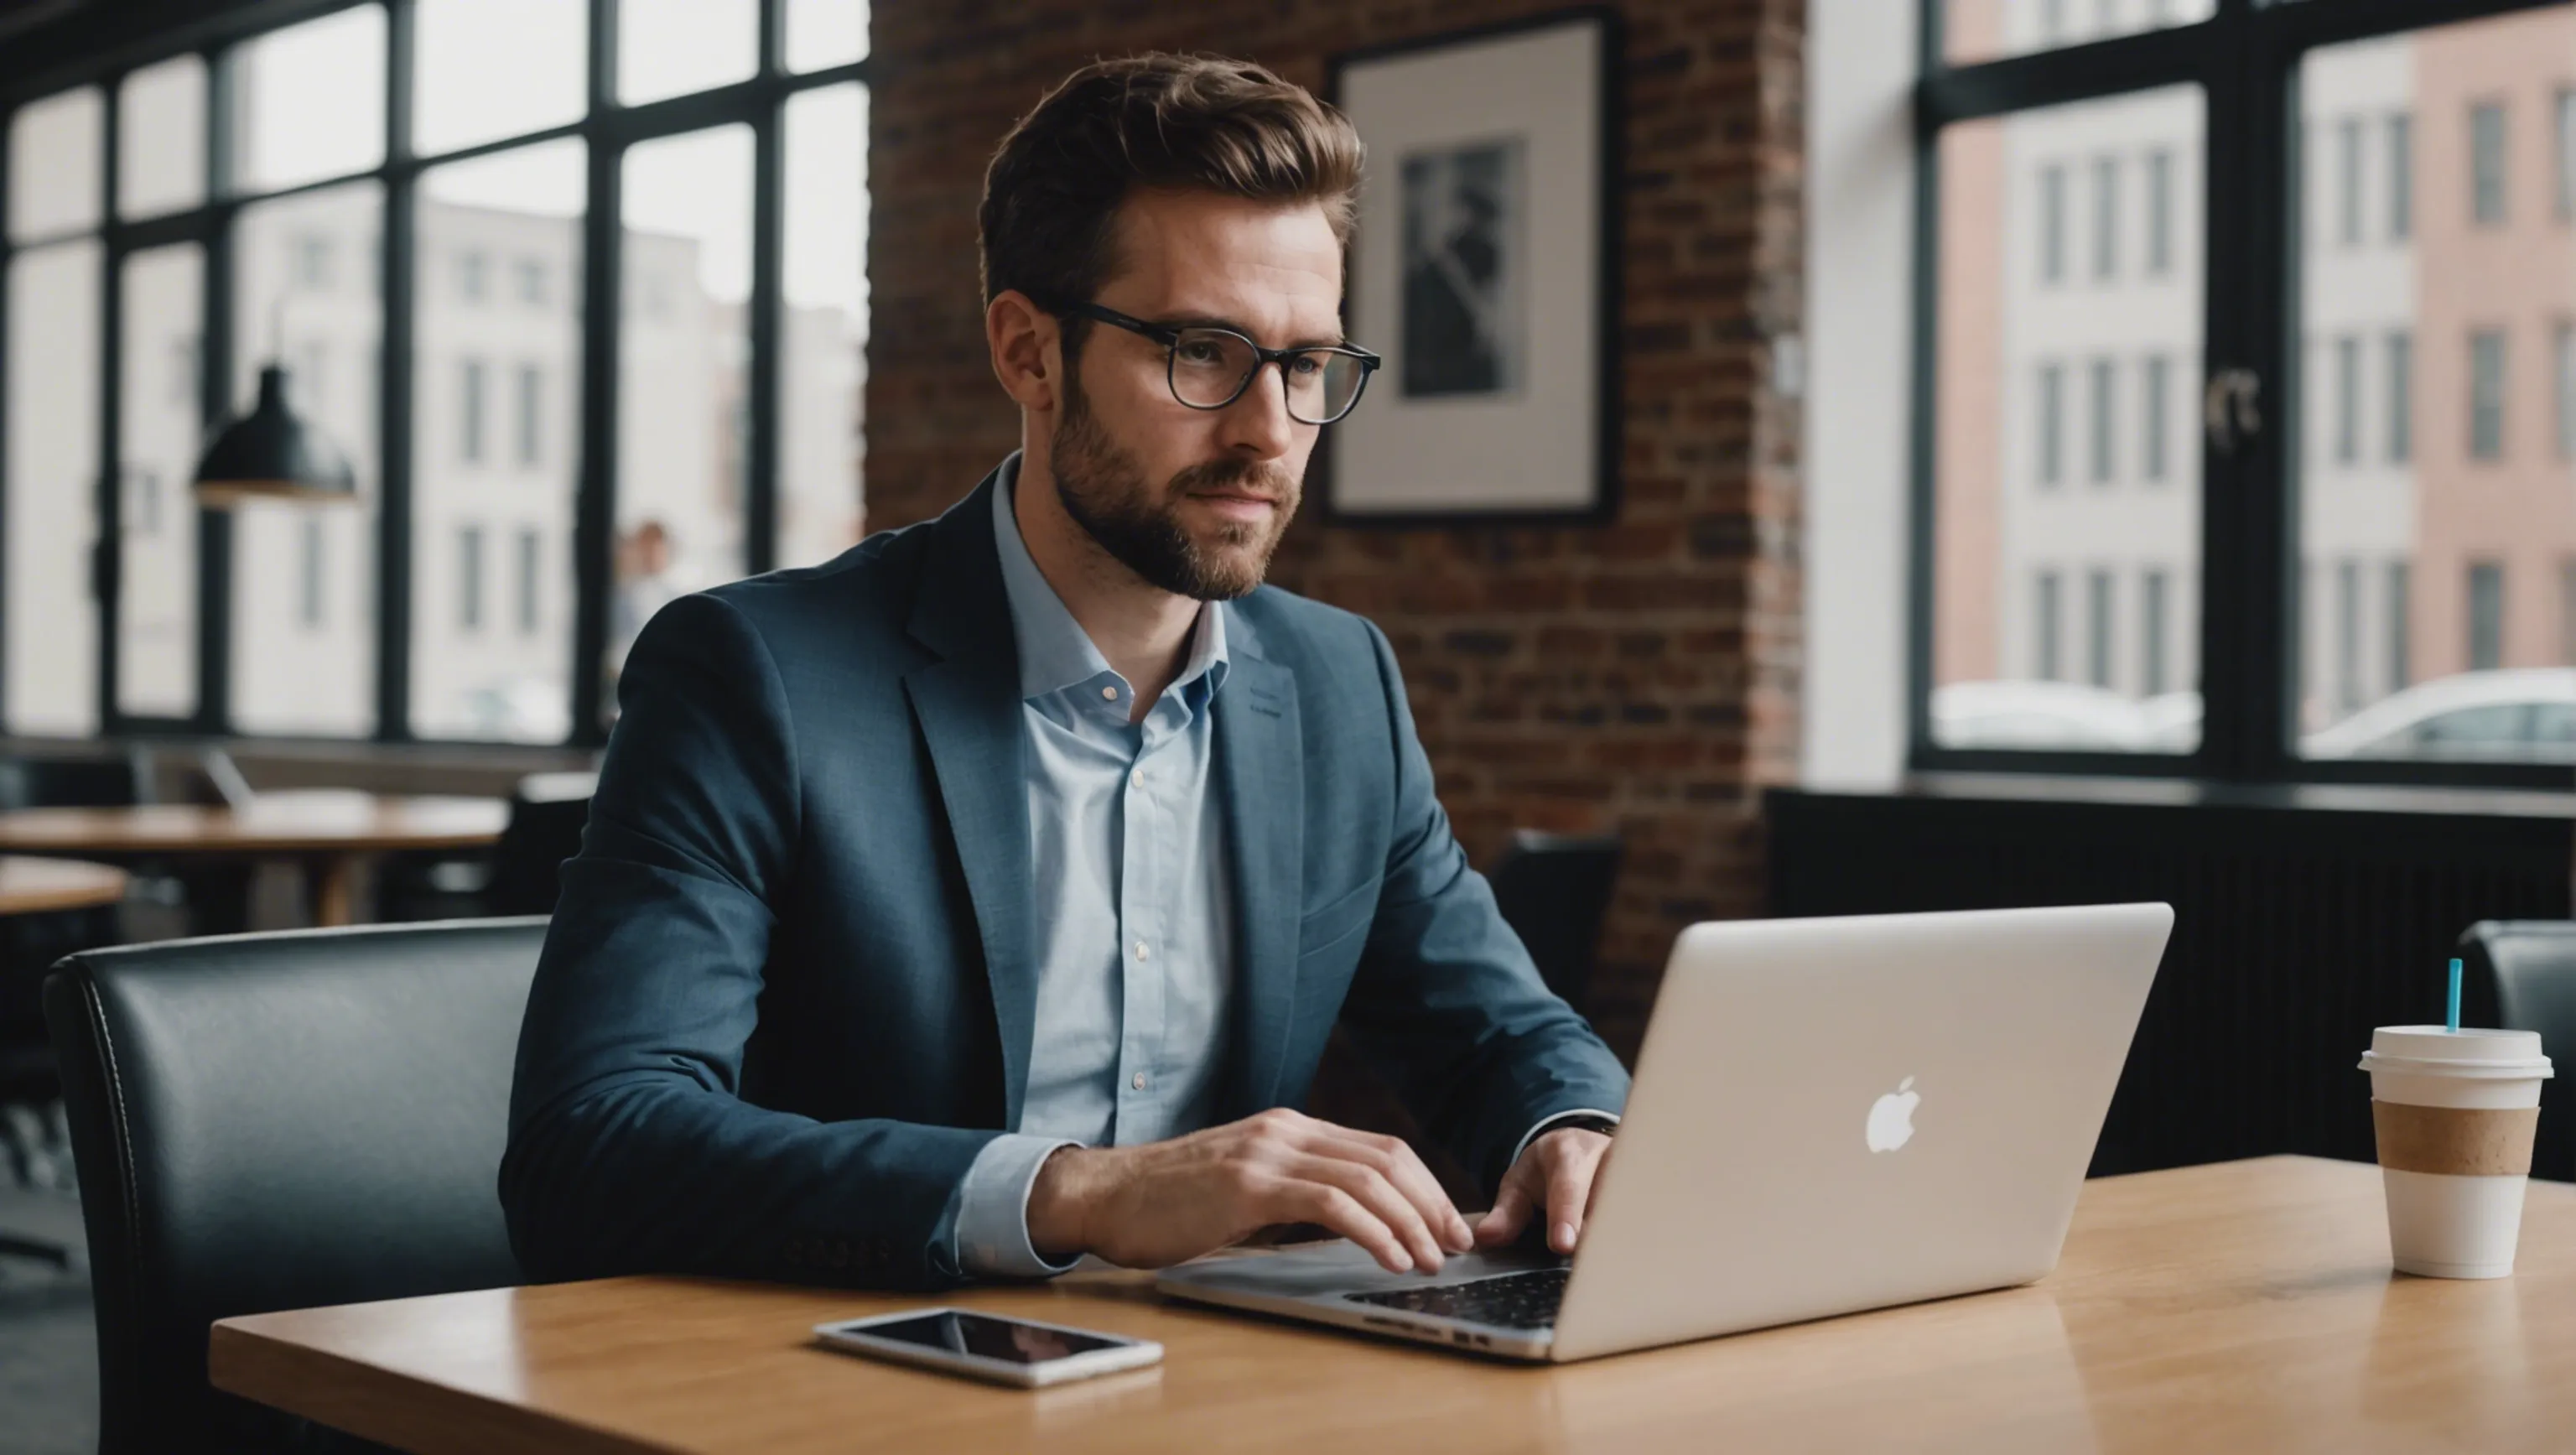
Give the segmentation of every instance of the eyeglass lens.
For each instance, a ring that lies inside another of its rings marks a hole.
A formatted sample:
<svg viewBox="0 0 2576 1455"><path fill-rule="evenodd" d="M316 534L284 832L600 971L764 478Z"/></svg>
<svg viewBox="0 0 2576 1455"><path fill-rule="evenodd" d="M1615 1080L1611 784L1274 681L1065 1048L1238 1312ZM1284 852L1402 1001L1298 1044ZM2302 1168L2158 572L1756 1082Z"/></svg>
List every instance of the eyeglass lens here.
<svg viewBox="0 0 2576 1455"><path fill-rule="evenodd" d="M1188 406L1205 409L1220 408L1233 401L1245 388L1262 361L1247 340L1226 330L1182 329L1172 348L1170 378L1175 397ZM1366 374L1359 357L1322 349L1290 356L1281 363L1290 415L1302 423L1331 423L1352 407Z"/></svg>

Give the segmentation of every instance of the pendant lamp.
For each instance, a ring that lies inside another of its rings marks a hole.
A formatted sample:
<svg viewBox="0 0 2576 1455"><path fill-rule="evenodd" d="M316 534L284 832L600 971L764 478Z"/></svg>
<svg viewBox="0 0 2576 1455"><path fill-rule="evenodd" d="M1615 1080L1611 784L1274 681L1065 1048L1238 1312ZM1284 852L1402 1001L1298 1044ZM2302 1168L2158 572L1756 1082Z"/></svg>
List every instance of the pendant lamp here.
<svg viewBox="0 0 2576 1455"><path fill-rule="evenodd" d="M287 406L287 370L273 363L263 368L254 410L221 429L206 448L193 476L197 501L210 508L229 508L247 500L292 500L312 503L355 502L358 493L348 456Z"/></svg>

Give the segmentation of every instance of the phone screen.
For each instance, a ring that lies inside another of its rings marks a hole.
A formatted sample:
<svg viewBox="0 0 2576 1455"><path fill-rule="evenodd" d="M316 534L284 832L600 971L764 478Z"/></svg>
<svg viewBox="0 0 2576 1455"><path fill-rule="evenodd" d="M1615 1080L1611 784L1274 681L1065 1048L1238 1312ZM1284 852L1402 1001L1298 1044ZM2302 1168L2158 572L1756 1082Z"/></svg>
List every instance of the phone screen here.
<svg viewBox="0 0 2576 1455"><path fill-rule="evenodd" d="M1125 1347L1125 1341L1051 1328L969 1312L942 1311L850 1330L851 1334L1018 1364L1036 1364L1103 1349Z"/></svg>

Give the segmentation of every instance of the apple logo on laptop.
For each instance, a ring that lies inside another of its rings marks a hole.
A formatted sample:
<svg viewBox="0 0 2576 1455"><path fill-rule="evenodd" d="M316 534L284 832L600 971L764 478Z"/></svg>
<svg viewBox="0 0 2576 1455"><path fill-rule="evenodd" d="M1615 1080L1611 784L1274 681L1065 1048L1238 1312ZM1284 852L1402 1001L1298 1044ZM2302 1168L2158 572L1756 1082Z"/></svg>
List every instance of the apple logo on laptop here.
<svg viewBox="0 0 2576 1455"><path fill-rule="evenodd" d="M1873 1105L1867 1121L1866 1132L1867 1143L1872 1153L1889 1152L1902 1148L1913 1136L1912 1116L1921 1096L1912 1089L1915 1078L1909 1076L1902 1081L1896 1092L1880 1096Z"/></svg>

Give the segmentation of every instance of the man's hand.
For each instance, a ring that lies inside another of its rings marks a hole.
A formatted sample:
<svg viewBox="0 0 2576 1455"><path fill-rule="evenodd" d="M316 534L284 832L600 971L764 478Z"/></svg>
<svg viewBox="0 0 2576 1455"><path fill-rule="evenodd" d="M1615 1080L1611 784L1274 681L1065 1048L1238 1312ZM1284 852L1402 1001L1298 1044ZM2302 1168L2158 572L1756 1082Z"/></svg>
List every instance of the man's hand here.
<svg viewBox="0 0 2576 1455"><path fill-rule="evenodd" d="M1165 1141L1129 1147L1059 1149L1044 1162L1030 1192L1027 1219L1032 1246L1050 1260L1087 1252L1124 1266L1160 1268L1238 1241L1265 1225L1299 1222L1319 1223L1357 1242L1390 1271L1438 1271L1445 1253L1463 1253L1474 1245L1469 1227L1414 1152L1399 1138L1348 1129L1284 1109L1273 1109L1244 1120Z"/></svg>
<svg viewBox="0 0 2576 1455"><path fill-rule="evenodd" d="M1506 1245L1518 1237L1534 1212L1543 1212L1547 1222L1547 1244L1557 1254L1572 1254L1581 1234L1599 1171L1613 1141L1598 1131L1568 1127L1549 1131L1527 1146L1503 1180L1492 1209L1475 1226L1476 1243L1489 1248Z"/></svg>

